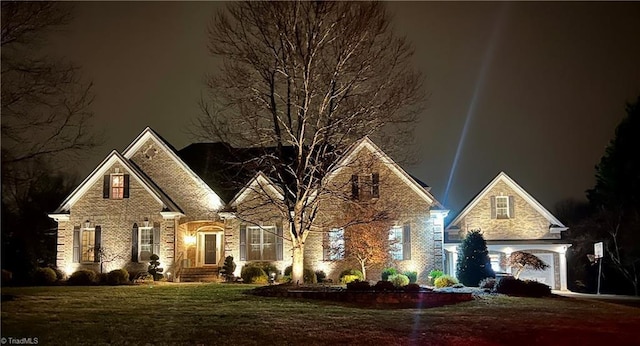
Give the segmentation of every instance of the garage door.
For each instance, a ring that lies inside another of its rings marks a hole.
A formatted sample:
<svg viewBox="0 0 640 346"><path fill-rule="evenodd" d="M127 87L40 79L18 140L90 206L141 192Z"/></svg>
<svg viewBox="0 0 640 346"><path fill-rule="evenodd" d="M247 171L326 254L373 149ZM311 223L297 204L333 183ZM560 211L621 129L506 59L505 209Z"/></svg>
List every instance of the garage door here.
<svg viewBox="0 0 640 346"><path fill-rule="evenodd" d="M536 253L535 255L543 261L549 266L546 270L540 271L525 269L520 275L520 280L532 280L540 282L545 284L549 286L553 289L555 289L555 285L553 253Z"/></svg>

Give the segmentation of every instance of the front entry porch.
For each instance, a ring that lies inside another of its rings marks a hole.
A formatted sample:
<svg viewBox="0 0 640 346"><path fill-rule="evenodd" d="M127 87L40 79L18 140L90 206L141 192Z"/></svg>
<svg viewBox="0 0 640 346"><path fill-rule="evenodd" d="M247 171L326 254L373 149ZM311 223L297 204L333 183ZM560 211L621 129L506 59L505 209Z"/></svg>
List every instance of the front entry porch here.
<svg viewBox="0 0 640 346"><path fill-rule="evenodd" d="M179 262L175 280L183 282L192 281L215 281L219 280L219 266L224 262L224 226L221 222L203 221L189 222L179 225L179 236L177 240L177 244L179 256Z"/></svg>

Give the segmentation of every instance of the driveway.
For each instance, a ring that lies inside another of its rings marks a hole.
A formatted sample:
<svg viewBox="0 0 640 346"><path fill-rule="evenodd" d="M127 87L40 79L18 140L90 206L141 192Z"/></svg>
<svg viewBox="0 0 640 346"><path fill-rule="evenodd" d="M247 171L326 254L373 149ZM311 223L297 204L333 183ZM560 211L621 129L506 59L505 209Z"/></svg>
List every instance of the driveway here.
<svg viewBox="0 0 640 346"><path fill-rule="evenodd" d="M559 291L553 290L552 293L558 295L571 298L579 299L600 301L605 302L633 307L640 308L640 297L636 296L617 295L609 294L593 294L579 293L568 291Z"/></svg>

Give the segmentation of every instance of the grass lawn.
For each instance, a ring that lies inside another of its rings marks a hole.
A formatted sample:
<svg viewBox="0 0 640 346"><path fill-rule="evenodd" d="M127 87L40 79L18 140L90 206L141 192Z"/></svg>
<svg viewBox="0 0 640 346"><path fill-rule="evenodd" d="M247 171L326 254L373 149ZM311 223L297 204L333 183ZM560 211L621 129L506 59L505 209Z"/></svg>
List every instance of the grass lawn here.
<svg viewBox="0 0 640 346"><path fill-rule="evenodd" d="M2 288L2 337L38 337L39 344L48 345L73 344L144 344L235 345L338 344L395 345L419 344L442 345L550 344L577 345L640 345L640 308L616 305L608 303L557 297L541 299L491 296L470 302L430 309L369 309L343 306L328 302L279 298L268 298L242 294L250 286L215 284L171 284L152 286L46 287Z"/></svg>

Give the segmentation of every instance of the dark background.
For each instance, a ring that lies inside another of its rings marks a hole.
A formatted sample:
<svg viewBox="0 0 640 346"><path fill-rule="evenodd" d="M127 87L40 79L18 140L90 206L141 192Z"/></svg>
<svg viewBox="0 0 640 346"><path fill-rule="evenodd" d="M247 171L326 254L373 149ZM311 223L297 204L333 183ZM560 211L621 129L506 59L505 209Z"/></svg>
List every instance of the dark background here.
<svg viewBox="0 0 640 346"><path fill-rule="evenodd" d="M594 185L594 168L625 112L625 103L640 94L640 3L555 3L478 3L394 2L388 4L397 34L405 34L415 47L415 66L424 73L430 98L415 133L416 162L403 167L432 186L434 195L455 213L501 171L505 171L552 212L556 202L566 198L584 198L584 191ZM82 66L85 77L95 83L95 126L104 133L105 143L86 161L69 164L70 168L79 166L81 177L86 176L112 149L123 150L146 126L150 126L179 149L193 142L186 128L199 113L197 102L204 89L203 81L206 73L216 72L216 60L208 55L205 29L215 10L223 7L224 3L129 2L125 3L86 2L76 4L75 19L64 31L52 34L51 54L68 58Z"/></svg>

